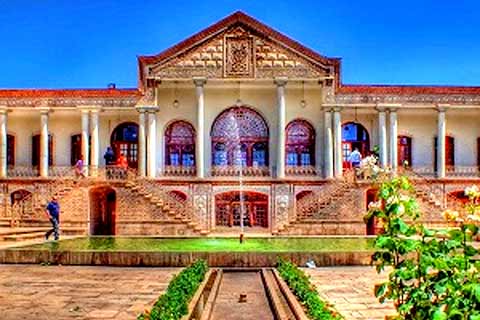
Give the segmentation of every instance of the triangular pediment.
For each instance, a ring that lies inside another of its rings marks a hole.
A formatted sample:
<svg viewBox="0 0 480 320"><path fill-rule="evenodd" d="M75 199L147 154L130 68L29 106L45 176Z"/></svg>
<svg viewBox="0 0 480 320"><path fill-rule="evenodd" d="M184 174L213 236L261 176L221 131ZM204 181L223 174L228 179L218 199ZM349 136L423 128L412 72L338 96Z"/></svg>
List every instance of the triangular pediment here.
<svg viewBox="0 0 480 320"><path fill-rule="evenodd" d="M155 56L145 56L139 58L140 65L141 79L180 79L196 77L203 77L211 79L272 79L278 77L287 77L293 79L317 79L337 74L339 66L339 59L324 57L241 12L237 12L191 37Z"/></svg>

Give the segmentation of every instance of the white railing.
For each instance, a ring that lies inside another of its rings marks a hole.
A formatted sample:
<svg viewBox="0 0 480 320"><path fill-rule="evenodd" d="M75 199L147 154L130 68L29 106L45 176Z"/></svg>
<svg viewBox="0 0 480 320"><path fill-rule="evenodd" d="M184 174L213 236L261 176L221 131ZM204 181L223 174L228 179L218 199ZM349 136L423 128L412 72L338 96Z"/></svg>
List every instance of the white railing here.
<svg viewBox="0 0 480 320"><path fill-rule="evenodd" d="M480 177L480 166L446 166L446 177L453 177L451 178L460 177L472 178L475 177ZM414 166L416 167L406 168L409 169L416 173L425 177L436 177L436 169L432 166Z"/></svg>
<svg viewBox="0 0 480 320"><path fill-rule="evenodd" d="M313 166L286 166L285 171L286 175L295 176L315 176L317 175L317 171L315 167Z"/></svg>
<svg viewBox="0 0 480 320"><path fill-rule="evenodd" d="M479 167L477 166L454 166L452 167L447 167L446 170L446 175L450 177L479 177L480 175Z"/></svg>
<svg viewBox="0 0 480 320"><path fill-rule="evenodd" d="M50 168L49 166L48 175L50 177L56 177L60 178L69 177L75 177L75 170L73 167L69 166L51 166Z"/></svg>
<svg viewBox="0 0 480 320"><path fill-rule="evenodd" d="M116 166L108 166L104 167L84 167L84 174L89 173L83 178L90 179L119 180L126 180L135 178L137 174L137 170L132 168L127 168L127 169ZM34 179L39 177L39 172L38 167L28 166L14 166L8 167L7 176L9 178L17 178ZM70 166L50 166L48 172L48 177L50 178L81 179L82 177L76 171L74 167Z"/></svg>
<svg viewBox="0 0 480 320"><path fill-rule="evenodd" d="M12 177L29 178L38 177L39 175L38 167L28 166L12 166L8 167L7 172L8 177Z"/></svg>
<svg viewBox="0 0 480 320"><path fill-rule="evenodd" d="M237 176L241 175L247 177L265 177L270 176L270 169L266 166L245 167L239 166L213 166L211 172L212 176L223 176L227 177L232 176Z"/></svg>
<svg viewBox="0 0 480 320"><path fill-rule="evenodd" d="M222 166L213 166L211 172L212 176L217 177L233 177L241 175L247 177L267 177L271 175L269 167L265 166L260 167ZM136 177L137 170L130 168L126 169L115 166L109 166L95 168L91 167L85 168L85 172L89 173L87 178L93 179L118 180L124 180ZM451 166L446 168L446 177L453 178L480 178L480 166ZM38 167L30 166L9 166L7 170L7 178L15 178L34 179L39 177L39 172ZM76 174L75 168L71 166L50 166L48 172L49 178L65 178L69 179L81 177ZM287 166L285 170L287 176L306 177L314 177L319 174L318 169L312 166ZM183 166L166 166L161 174L164 176L183 176L187 177L196 175L196 168ZM436 177L436 170L431 166L416 166L405 169L414 172L426 178L432 178ZM400 172L404 168L399 168Z"/></svg>
<svg viewBox="0 0 480 320"><path fill-rule="evenodd" d="M195 176L196 172L196 170L195 166L165 166L163 173L164 176Z"/></svg>

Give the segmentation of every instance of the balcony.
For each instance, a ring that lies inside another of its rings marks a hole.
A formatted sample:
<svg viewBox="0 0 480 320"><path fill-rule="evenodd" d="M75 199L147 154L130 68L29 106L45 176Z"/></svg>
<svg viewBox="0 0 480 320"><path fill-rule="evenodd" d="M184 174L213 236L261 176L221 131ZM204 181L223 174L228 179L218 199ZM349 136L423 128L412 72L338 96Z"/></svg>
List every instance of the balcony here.
<svg viewBox="0 0 480 320"><path fill-rule="evenodd" d="M271 176L270 168L266 166L254 166L250 167L232 166L212 166L211 173L211 177L237 177L241 176L254 178L269 177ZM112 180L119 180L134 179L137 175L137 170L133 168L124 169L116 166L102 167L96 168L88 167L89 174L87 179ZM459 179L465 179L480 178L480 166L451 166L446 168L446 178ZM9 166L7 169L7 178L16 179L39 179L39 174L38 167L30 166ZM312 166L287 166L285 169L286 176L298 178L322 178L322 174L320 170ZM159 173L158 177L195 177L197 169L193 166L167 166ZM75 169L71 166L50 166L48 172L48 177L62 179L77 179ZM399 167L399 174L405 169L407 174L413 173L419 177L428 178L436 178L436 172L432 166L415 166L404 169Z"/></svg>
<svg viewBox="0 0 480 320"><path fill-rule="evenodd" d="M131 168L126 169L115 166L104 166L106 167L95 168L91 167L85 168L86 173L87 169L90 175L86 177L90 179L109 180L125 180L135 178L138 170ZM30 166L10 166L7 171L8 178L17 179L35 179L39 178L39 171L38 167ZM70 166L50 166L48 172L48 178L69 179L81 179L76 173L74 167Z"/></svg>
<svg viewBox="0 0 480 320"><path fill-rule="evenodd" d="M196 174L196 167L194 166L165 166L163 173L164 176L171 176L175 177L184 176L182 177L195 176Z"/></svg>
<svg viewBox="0 0 480 320"><path fill-rule="evenodd" d="M309 177L316 176L317 174L317 169L313 166L286 166L285 170L285 174L288 176L293 176L300 177L304 176L305 177Z"/></svg>
<svg viewBox="0 0 480 320"><path fill-rule="evenodd" d="M270 172L269 167L265 166L246 167L238 166L213 166L210 174L214 177L232 177L236 176L251 177L266 177L270 176Z"/></svg>
<svg viewBox="0 0 480 320"><path fill-rule="evenodd" d="M445 174L447 178L475 178L480 177L480 166L447 166ZM431 166L418 166L409 168L408 169L419 175L426 177L432 177L432 178L436 177L436 170Z"/></svg>

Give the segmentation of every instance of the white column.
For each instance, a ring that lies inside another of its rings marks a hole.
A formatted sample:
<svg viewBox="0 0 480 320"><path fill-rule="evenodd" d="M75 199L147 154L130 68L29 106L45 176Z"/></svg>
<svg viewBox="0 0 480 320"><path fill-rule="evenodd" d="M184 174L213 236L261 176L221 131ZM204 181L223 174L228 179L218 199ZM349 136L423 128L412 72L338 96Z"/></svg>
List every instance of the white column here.
<svg viewBox="0 0 480 320"><path fill-rule="evenodd" d="M380 165L385 168L388 164L387 151L386 120L386 116L385 109L379 107L378 112L378 118L379 140L379 159Z"/></svg>
<svg viewBox="0 0 480 320"><path fill-rule="evenodd" d="M5 109L0 109L0 178L6 178L7 176L7 110Z"/></svg>
<svg viewBox="0 0 480 320"><path fill-rule="evenodd" d="M91 115L91 174L96 177L98 168L99 162L99 110L92 110Z"/></svg>
<svg viewBox="0 0 480 320"><path fill-rule="evenodd" d="M87 168L86 174L88 174L89 160L89 111L87 110L82 110L81 113L81 121L82 125L81 138L81 154L83 157L84 167Z"/></svg>
<svg viewBox="0 0 480 320"><path fill-rule="evenodd" d="M147 173L149 178L155 178L156 176L156 133L156 110L148 112L148 138L147 161Z"/></svg>
<svg viewBox="0 0 480 320"><path fill-rule="evenodd" d="M205 114L204 97L204 86L207 79L199 77L200 78L192 78L195 85L197 104L197 127L196 148L195 146L196 154L195 160L196 162L197 178L205 178L205 170L204 151L205 147L204 142L204 135L205 137L204 128L205 119L204 112Z"/></svg>
<svg viewBox="0 0 480 320"><path fill-rule="evenodd" d="M343 164L342 141L342 128L340 108L336 108L338 109L334 109L334 115L333 113L334 122L334 126L333 130L334 136L334 174L337 178L342 176L343 172Z"/></svg>
<svg viewBox="0 0 480 320"><path fill-rule="evenodd" d="M287 78L279 78L274 81L277 87L277 97L278 119L278 134L277 157L277 168L276 177L281 179L285 177L285 164L286 158L285 154L286 144L285 130L286 126L286 110L285 91L285 87L287 83Z"/></svg>
<svg viewBox="0 0 480 320"><path fill-rule="evenodd" d="M48 110L41 110L40 121L41 128L40 135L40 150L39 169L39 173L41 177L48 177L48 169L49 165L48 161L49 157L48 138L49 137L48 130Z"/></svg>
<svg viewBox="0 0 480 320"><path fill-rule="evenodd" d="M437 150L437 178L444 178L446 171L445 165L446 151L446 108L442 108L438 107L438 121Z"/></svg>
<svg viewBox="0 0 480 320"><path fill-rule="evenodd" d="M324 153L325 157L324 160L324 177L328 179L333 178L334 174L334 168L333 161L334 157L333 152L333 144L332 121L332 110L325 110L324 115L325 139Z"/></svg>
<svg viewBox="0 0 480 320"><path fill-rule="evenodd" d="M389 119L390 123L390 163L393 171L397 170L398 164L398 122L396 109L390 109Z"/></svg>
<svg viewBox="0 0 480 320"><path fill-rule="evenodd" d="M138 144L138 176L143 177L145 177L146 173L146 141L145 126L146 120L145 113L145 109L140 108L139 110L138 108L139 116L139 121Z"/></svg>

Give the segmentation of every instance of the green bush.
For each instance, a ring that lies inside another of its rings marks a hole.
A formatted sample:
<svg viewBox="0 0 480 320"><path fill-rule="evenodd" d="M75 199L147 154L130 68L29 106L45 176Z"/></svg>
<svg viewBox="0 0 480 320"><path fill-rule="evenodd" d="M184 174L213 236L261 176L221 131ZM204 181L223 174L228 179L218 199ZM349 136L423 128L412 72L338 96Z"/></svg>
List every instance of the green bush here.
<svg viewBox="0 0 480 320"><path fill-rule="evenodd" d="M280 259L278 263L277 269L282 277L296 296L305 307L310 318L316 320L338 320L343 319L337 312L328 306L325 302L321 300L314 286L310 282L308 276L293 263Z"/></svg>
<svg viewBox="0 0 480 320"><path fill-rule="evenodd" d="M172 279L166 291L157 301L150 312L145 312L138 316L137 320L177 320L188 313L188 304L203 280L208 269L207 263L203 260L197 260L197 261L182 271Z"/></svg>
<svg viewBox="0 0 480 320"><path fill-rule="evenodd" d="M380 301L392 300L399 315L394 319L411 320L480 320L480 263L477 259L480 251L471 245L471 241L479 232L478 224L480 220L480 192L477 187L466 188L465 193L471 201L458 211L446 210L442 213L446 220L453 224L453 228L442 229L429 229L418 221L420 214L415 197L415 191L406 177L396 177L380 183L378 195L379 201L369 205L370 210L365 219L376 218L383 226L384 232L377 236L375 244L377 250L372 257L379 273L388 267L389 273L388 281L376 285L374 291Z"/></svg>

